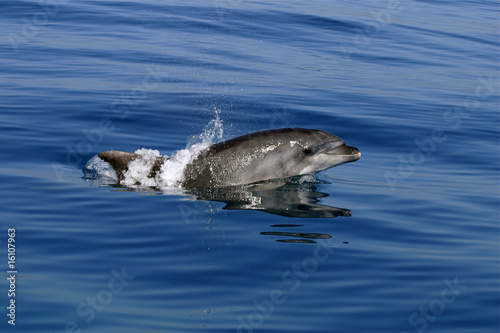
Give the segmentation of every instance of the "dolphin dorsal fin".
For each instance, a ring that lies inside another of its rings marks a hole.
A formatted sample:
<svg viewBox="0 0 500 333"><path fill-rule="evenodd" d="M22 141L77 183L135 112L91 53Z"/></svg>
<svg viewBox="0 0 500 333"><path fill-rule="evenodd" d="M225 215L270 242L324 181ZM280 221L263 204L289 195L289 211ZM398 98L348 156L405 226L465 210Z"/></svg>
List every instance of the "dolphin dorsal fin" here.
<svg viewBox="0 0 500 333"><path fill-rule="evenodd" d="M143 155L139 154L121 151L105 151L98 154L99 158L100 158L111 165L115 171L118 177L119 181L121 181L125 178L125 174L128 170L129 163L134 160L143 158ZM156 173L159 172L164 161L168 160L170 158L158 156L152 168L148 177L155 177Z"/></svg>
<svg viewBox="0 0 500 333"><path fill-rule="evenodd" d="M98 154L99 158L110 164L116 172L120 182L124 179L124 174L128 169L128 164L132 161L138 158L141 158L141 155L122 151L105 151Z"/></svg>

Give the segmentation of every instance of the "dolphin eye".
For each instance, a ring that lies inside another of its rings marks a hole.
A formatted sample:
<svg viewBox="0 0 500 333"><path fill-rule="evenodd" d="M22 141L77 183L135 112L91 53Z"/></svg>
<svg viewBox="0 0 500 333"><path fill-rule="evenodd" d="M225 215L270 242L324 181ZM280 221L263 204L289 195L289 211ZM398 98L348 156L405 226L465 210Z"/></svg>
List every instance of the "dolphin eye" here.
<svg viewBox="0 0 500 333"><path fill-rule="evenodd" d="M305 148L303 152L304 152L305 155L310 155L312 152L313 151L309 148Z"/></svg>

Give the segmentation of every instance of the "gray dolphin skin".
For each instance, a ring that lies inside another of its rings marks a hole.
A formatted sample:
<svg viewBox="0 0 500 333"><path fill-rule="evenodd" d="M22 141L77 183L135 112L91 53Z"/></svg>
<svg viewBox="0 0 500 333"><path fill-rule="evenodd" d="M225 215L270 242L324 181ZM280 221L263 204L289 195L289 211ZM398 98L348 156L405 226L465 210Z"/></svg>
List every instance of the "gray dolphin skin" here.
<svg viewBox="0 0 500 333"><path fill-rule="evenodd" d="M355 161L359 159L361 154L357 148L346 146L343 140L331 134L320 130L297 128L284 128L264 131L253 133L215 144L203 151L190 163L185 167L183 180L180 185L185 188L203 188L228 186L248 184L266 180L287 178L295 176L313 174L341 164ZM119 181L123 180L128 169L128 164L132 161L143 157L139 154L117 151L103 151L98 156L103 160L109 163L117 173ZM153 178L161 171L161 166L168 158L158 156L147 176Z"/></svg>

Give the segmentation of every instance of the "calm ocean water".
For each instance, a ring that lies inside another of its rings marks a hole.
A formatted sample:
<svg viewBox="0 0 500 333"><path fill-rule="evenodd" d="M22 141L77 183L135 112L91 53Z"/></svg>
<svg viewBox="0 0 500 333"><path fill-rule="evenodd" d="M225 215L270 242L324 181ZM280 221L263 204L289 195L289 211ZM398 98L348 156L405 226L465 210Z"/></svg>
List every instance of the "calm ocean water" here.
<svg viewBox="0 0 500 333"><path fill-rule="evenodd" d="M17 1L2 1L0 15L0 121L1 157L0 274L1 331L24 332L456 332L499 332L499 3L495 1L248 1L236 0L192 1ZM362 151L361 160L325 171L312 182L287 184L282 191L255 193L253 198L264 203L257 209L224 198L227 193L171 193L106 186L84 179L82 168L98 151L154 149L169 155L212 126L219 113L225 139L259 130L284 127L316 128L335 134ZM16 261L15 297L8 297L7 228L15 228ZM9 301L15 300L15 327L8 323ZM304 201L313 206L295 205Z"/></svg>

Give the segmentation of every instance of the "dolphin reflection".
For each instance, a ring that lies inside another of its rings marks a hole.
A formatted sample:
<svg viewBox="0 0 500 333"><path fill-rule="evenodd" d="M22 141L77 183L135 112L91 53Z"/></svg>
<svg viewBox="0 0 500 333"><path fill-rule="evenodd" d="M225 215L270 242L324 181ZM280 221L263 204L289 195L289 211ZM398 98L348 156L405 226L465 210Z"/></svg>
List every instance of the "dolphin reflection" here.
<svg viewBox="0 0 500 333"><path fill-rule="evenodd" d="M316 182L302 181L293 179L283 180L275 180L245 185L198 189L178 189L141 186L132 185L126 186L119 184L110 184L100 179L86 177L86 181L98 186L110 186L116 191L132 191L160 195L172 195L189 196L191 200L221 202L227 204L221 209L230 210L254 210L286 217L307 218L332 218L340 216L351 217L351 210L321 204L320 199L330 196L317 190Z"/></svg>
<svg viewBox="0 0 500 333"><path fill-rule="evenodd" d="M277 242L290 243L317 243L312 239L328 239L332 237L332 236L328 234L318 233L291 232L261 232L260 235L265 235L285 237L296 237L294 238L276 239Z"/></svg>
<svg viewBox="0 0 500 333"><path fill-rule="evenodd" d="M267 181L269 182L260 183L244 186L238 186L209 189L194 189L187 192L195 197L196 200L216 201L226 203L223 209L230 210L254 210L287 217L308 218L331 218L339 216L343 216L347 217L351 216L351 210L340 208L320 204L320 199L329 195L318 191L315 183L296 183L281 181Z"/></svg>
<svg viewBox="0 0 500 333"><path fill-rule="evenodd" d="M255 210L286 217L307 218L331 218L339 216L351 217L351 210L319 204L320 199L329 195L318 191L315 183L307 182L298 183L291 181L276 180L244 186L209 189L201 189L188 191L197 200L201 200L222 202L226 204L222 209L231 210ZM323 233L278 231L264 231L259 234L266 236L274 236L276 242L285 243L316 243L316 240L326 240L332 238L330 234ZM269 227L289 228L302 227L302 224L274 224Z"/></svg>
<svg viewBox="0 0 500 333"><path fill-rule="evenodd" d="M317 188L317 182L305 182L292 179L268 181L241 186L199 189L178 189L154 188L142 186L125 186L117 184L102 184L97 180L85 179L89 182L93 182L96 185L105 185L113 187L115 191L134 191L158 195L167 194L185 196L189 196L191 201L212 201L226 203L222 209L229 210L254 210L286 217L305 218L333 218L338 216L351 217L351 210L321 204L319 200L329 196L325 193L319 192ZM266 236L273 236L276 242L287 243L316 243L316 240L324 240L331 239L331 235L324 233L277 231L264 231L259 234ZM285 229L301 227L305 225L298 223L281 223L272 225L268 227Z"/></svg>

